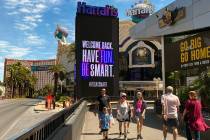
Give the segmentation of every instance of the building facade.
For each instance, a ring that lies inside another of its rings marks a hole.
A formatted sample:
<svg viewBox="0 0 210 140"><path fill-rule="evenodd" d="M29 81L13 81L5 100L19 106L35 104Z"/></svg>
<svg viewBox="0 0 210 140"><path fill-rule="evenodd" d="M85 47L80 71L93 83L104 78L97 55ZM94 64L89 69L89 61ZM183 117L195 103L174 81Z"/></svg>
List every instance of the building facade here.
<svg viewBox="0 0 210 140"><path fill-rule="evenodd" d="M153 13L154 7L152 4L147 1L143 1L135 4L132 8L127 11L127 15L131 17L132 21L129 20L125 21L121 21L119 25L119 50L120 54L119 65L120 85L120 89L128 92L131 96L134 95L135 91L138 89L145 91L145 97L150 99L160 97L159 94L161 94L163 89L162 82L162 48L160 44L160 40L156 40L152 39L148 40L131 38L130 33L130 29L141 23L146 19Z"/></svg>
<svg viewBox="0 0 210 140"><path fill-rule="evenodd" d="M49 67L53 65L55 65L56 61L55 59L43 60L25 60L11 59L7 59L6 57L4 67L4 81L6 81L6 80L9 75L7 68L8 66L13 64L19 62L24 66L30 69L31 70L31 74L35 75L37 79L37 82L35 87L35 91L36 91L43 88L44 87L49 84L52 85L54 85L53 73L50 73L48 70ZM6 84L6 93L8 97L11 91L11 90Z"/></svg>

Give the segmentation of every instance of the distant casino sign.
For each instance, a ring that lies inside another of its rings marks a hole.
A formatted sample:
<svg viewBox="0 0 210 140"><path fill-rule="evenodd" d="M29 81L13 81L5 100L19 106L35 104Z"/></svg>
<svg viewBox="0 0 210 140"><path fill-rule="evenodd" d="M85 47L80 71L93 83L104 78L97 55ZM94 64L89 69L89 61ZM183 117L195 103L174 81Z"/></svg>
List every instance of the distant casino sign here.
<svg viewBox="0 0 210 140"><path fill-rule="evenodd" d="M107 16L114 17L118 17L118 10L112 6L107 5L104 7L100 7L96 6L86 5L86 3L84 2L78 2L77 10L77 14L91 15L96 16Z"/></svg>
<svg viewBox="0 0 210 140"><path fill-rule="evenodd" d="M132 5L132 9L127 10L126 13L127 16L131 16L132 17L132 21L136 23L138 23L149 16L153 13L154 13L154 6L147 1L142 2L136 3L133 7Z"/></svg>
<svg viewBox="0 0 210 140"><path fill-rule="evenodd" d="M139 7L127 10L126 14L128 15L126 16L130 16L143 15L141 16L145 15L149 15L153 13L154 11L154 9L152 5L148 5L148 7Z"/></svg>

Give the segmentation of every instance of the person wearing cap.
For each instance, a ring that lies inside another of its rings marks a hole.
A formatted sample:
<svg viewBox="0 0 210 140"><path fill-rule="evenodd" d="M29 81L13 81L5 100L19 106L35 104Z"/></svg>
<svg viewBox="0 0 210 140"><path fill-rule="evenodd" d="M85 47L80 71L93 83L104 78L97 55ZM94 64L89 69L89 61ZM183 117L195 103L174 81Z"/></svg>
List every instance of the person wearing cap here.
<svg viewBox="0 0 210 140"><path fill-rule="evenodd" d="M173 93L173 87L169 86L166 89L166 94L164 95L162 99L163 109L163 136L164 136L163 140L166 140L167 135L167 131L168 127L171 127L173 130L173 140L175 140L177 139L178 131L177 126L178 128L178 112L180 104L179 98L175 95Z"/></svg>
<svg viewBox="0 0 210 140"><path fill-rule="evenodd" d="M103 113L103 108L106 107L107 107L107 108L111 114L112 109L111 108L110 98L106 93L106 89L104 88L102 88L100 92L100 95L97 97L96 108L98 111L99 126L100 129L100 120ZM98 132L101 133L101 132L102 131ZM95 114L96 116L96 113Z"/></svg>
<svg viewBox="0 0 210 140"><path fill-rule="evenodd" d="M137 91L136 95L136 99L134 99L133 110L133 114L135 114L135 116L137 123L137 140L139 139L143 139L141 132L142 131L143 121L144 117L145 119L145 114L147 106L147 104L145 100L143 98L142 92L138 91Z"/></svg>
<svg viewBox="0 0 210 140"><path fill-rule="evenodd" d="M120 94L120 98L119 102L117 106L117 119L119 123L119 138L121 137L122 133L122 124L124 128L124 136L125 140L127 140L127 124L129 120L129 110L130 106L126 98L127 97L126 93L122 92Z"/></svg>

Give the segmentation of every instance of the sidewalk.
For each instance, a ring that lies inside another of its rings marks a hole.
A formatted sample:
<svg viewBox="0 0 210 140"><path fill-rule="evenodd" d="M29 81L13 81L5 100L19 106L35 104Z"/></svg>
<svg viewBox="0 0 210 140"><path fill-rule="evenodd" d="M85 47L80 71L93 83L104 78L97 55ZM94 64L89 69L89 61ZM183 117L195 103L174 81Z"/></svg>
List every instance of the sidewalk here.
<svg viewBox="0 0 210 140"><path fill-rule="evenodd" d="M162 123L161 119L157 117L155 113L153 113L153 110L148 110L146 114L146 120L145 120L142 132L142 137L143 135L144 140L162 140ZM98 126L98 120L97 116L95 116L93 112L87 112L83 129L81 140L101 140L103 136L98 134L100 130ZM111 126L109 133L109 139L118 140L122 139L125 137L118 138L119 134L118 125L118 123L115 119L115 125L113 126ZM136 139L136 124L132 123L130 123L129 133L128 136L128 140L132 140ZM173 137L171 133L168 133L168 140L172 140ZM186 138L179 136L177 140L186 140Z"/></svg>

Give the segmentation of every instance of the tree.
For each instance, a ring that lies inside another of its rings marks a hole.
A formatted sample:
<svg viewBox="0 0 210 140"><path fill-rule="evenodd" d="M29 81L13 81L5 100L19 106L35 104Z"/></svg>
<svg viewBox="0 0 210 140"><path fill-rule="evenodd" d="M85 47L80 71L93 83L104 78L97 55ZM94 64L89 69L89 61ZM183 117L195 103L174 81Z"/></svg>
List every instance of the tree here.
<svg viewBox="0 0 210 140"><path fill-rule="evenodd" d="M75 45L75 43L72 43L68 45L68 49L67 52L68 50L67 54L68 52L67 57L69 58L69 62L75 61L75 56L72 61L72 56L76 55L75 54L75 48L76 50Z"/></svg>
<svg viewBox="0 0 210 140"><path fill-rule="evenodd" d="M36 86L37 78L35 76L31 75L31 73L30 69L24 66L19 62L13 64L8 66L8 69L9 75L6 81L7 82L7 86L10 86L12 90L12 92L11 97L14 98L15 92L18 87L18 93L19 97L23 97L22 96L27 94L28 93L32 98L32 94L34 90L35 84Z"/></svg>
<svg viewBox="0 0 210 140"><path fill-rule="evenodd" d="M54 96L56 96L58 82L60 74L60 72L65 72L66 71L63 65L59 64L55 64L57 65L54 65L49 68L49 72L53 73L54 75L54 90L53 93L54 91Z"/></svg>

